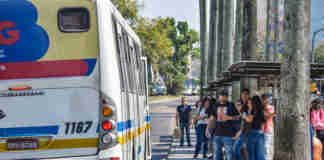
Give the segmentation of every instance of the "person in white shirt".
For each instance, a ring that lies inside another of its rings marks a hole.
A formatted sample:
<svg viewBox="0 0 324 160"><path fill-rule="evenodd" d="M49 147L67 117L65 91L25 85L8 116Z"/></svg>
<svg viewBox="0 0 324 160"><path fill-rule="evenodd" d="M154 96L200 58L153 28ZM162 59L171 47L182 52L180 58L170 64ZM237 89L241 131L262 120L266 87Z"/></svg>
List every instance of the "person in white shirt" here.
<svg viewBox="0 0 324 160"><path fill-rule="evenodd" d="M200 152L202 144L203 146L203 158L207 158L208 148L208 139L206 136L206 130L208 122L208 115L206 112L208 108L210 105L210 100L207 98L206 98L202 101L202 105L198 108L198 112L196 117L195 120L197 125L196 129L197 141L196 145L195 150L194 158L197 158Z"/></svg>

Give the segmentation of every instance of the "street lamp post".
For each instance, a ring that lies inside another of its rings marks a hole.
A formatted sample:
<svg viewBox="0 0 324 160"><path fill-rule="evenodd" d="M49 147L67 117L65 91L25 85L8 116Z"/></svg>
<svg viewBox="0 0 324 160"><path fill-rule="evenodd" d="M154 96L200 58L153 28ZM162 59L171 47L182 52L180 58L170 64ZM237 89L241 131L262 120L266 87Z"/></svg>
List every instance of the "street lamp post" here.
<svg viewBox="0 0 324 160"><path fill-rule="evenodd" d="M315 63L315 53L314 49L315 43L314 45L315 39L317 34L323 31L324 31L324 28L322 28L318 30L314 32L313 31L312 44L312 63Z"/></svg>

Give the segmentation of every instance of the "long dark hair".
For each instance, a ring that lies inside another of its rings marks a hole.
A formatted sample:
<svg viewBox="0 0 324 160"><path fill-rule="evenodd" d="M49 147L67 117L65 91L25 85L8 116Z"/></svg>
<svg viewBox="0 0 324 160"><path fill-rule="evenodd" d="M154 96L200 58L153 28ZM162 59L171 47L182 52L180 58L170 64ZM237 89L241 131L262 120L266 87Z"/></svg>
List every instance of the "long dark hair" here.
<svg viewBox="0 0 324 160"><path fill-rule="evenodd" d="M254 109L259 112L260 112L264 111L265 107L263 103L262 102L261 98L258 96L253 96L252 99L252 103L253 109Z"/></svg>
<svg viewBox="0 0 324 160"><path fill-rule="evenodd" d="M211 100L210 99L206 97L206 98L203 99L201 105L201 107L205 107L205 103L209 102L209 104Z"/></svg>

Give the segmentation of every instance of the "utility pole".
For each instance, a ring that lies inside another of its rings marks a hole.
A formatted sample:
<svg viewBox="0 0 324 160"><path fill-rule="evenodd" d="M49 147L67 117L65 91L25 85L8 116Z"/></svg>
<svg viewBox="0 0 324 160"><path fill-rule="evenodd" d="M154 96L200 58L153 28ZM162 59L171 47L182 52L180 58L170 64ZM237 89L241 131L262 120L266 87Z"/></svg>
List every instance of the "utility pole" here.
<svg viewBox="0 0 324 160"><path fill-rule="evenodd" d="M217 41L218 37L218 0L211 0L210 9L210 22L209 29L210 27L209 46L209 51L208 68L208 72L207 78L208 76L208 81L211 81L216 80L217 68L217 57L218 45Z"/></svg>
<svg viewBox="0 0 324 160"><path fill-rule="evenodd" d="M243 30L243 19L244 5L244 1L242 0L236 0L236 21L235 26L236 24L235 31L235 35L234 54L234 63L236 63L240 61L241 59L242 46ZM235 100L239 99L240 97L240 83L238 82L233 82L233 92L232 99Z"/></svg>
<svg viewBox="0 0 324 160"><path fill-rule="evenodd" d="M234 13L235 13L234 6L235 0L225 0L225 8L224 35L224 45L223 64L222 71L224 72L228 71L228 67L232 64L233 64L234 56L234 51L233 53L234 45L235 31L235 27L234 22L235 24ZM229 93L230 93L229 97L231 97L232 93L231 94L232 89L233 88L229 87Z"/></svg>
<svg viewBox="0 0 324 160"><path fill-rule="evenodd" d="M278 126L277 124L278 131L275 136L278 139L275 148L275 159L294 160L311 160L311 149L309 127L309 116L310 94L309 90L310 74L310 57L311 53L310 46L310 0L285 0L285 35L284 39L285 43L284 47L285 51L283 61L281 68L280 83L280 104L278 120Z"/></svg>
<svg viewBox="0 0 324 160"><path fill-rule="evenodd" d="M201 99L206 93L205 89L207 86L207 62L208 52L208 24L209 14L208 10L209 2L208 0L199 0L200 12L200 39L201 57L201 79L200 83L201 88L200 95Z"/></svg>

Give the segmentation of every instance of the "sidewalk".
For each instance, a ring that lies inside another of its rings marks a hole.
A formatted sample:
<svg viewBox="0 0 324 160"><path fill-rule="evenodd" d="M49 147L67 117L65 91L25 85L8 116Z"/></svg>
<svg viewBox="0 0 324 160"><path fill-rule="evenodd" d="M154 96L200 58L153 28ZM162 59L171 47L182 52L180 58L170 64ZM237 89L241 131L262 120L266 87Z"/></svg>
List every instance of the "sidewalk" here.
<svg viewBox="0 0 324 160"><path fill-rule="evenodd" d="M192 147L188 147L185 138L185 142L183 147L180 147L180 139L173 139L173 142L172 142L170 151L168 156L168 160L194 160L193 156L194 156L195 147L196 141L196 137L194 129L191 129L191 141ZM199 154L198 158L195 160L207 160L207 158L205 159L202 158L202 154Z"/></svg>

